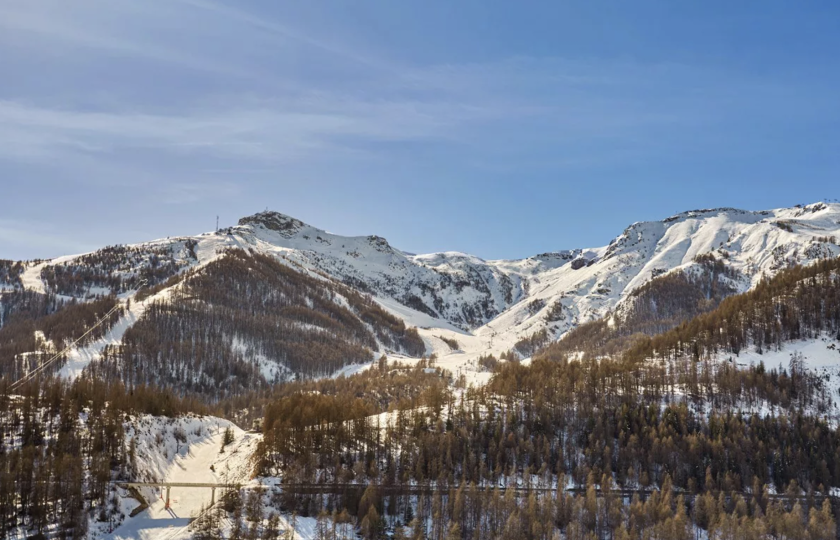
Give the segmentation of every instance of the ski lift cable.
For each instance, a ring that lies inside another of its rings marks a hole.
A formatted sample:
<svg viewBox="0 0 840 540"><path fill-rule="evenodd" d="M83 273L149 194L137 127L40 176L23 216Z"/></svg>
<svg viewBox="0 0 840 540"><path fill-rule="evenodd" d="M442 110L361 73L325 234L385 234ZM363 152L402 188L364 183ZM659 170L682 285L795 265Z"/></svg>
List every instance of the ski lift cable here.
<svg viewBox="0 0 840 540"><path fill-rule="evenodd" d="M108 312L78 338L59 352L14 383L9 387L13 390L17 389L20 385L29 380L42 371L47 367L74 347L85 337L107 320L110 316L120 308L122 304L118 304Z"/></svg>
<svg viewBox="0 0 840 540"><path fill-rule="evenodd" d="M21 385L30 380L40 373L46 368L73 348L84 338L103 323L114 313L122 307L122 303L118 303L104 315L92 326L73 342L34 369L30 372L11 384L10 390L17 390Z"/></svg>

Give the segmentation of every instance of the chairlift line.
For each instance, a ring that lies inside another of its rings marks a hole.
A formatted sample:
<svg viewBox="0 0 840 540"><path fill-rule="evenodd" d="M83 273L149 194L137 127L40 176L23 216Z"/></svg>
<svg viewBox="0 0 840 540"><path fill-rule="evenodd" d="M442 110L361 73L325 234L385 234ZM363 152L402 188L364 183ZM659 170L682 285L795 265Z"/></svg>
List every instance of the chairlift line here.
<svg viewBox="0 0 840 540"><path fill-rule="evenodd" d="M10 390L15 391L24 383L30 380L36 375L43 371L47 367L74 347L85 337L109 318L115 312L122 307L122 303L118 302L115 306L104 315L92 326L87 330L78 338L59 352L43 363L38 366L30 372L11 384Z"/></svg>

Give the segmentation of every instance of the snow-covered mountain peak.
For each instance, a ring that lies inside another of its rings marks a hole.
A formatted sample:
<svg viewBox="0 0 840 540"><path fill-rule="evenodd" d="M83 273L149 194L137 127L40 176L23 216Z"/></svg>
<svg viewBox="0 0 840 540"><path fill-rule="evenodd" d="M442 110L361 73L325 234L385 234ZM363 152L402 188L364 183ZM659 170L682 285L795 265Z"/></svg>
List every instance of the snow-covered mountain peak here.
<svg viewBox="0 0 840 540"><path fill-rule="evenodd" d="M479 265L486 264L485 260L479 257L461 252L453 251L440 252L416 255L410 257L416 262L427 266L434 267L449 264L449 265L458 263L475 264Z"/></svg>
<svg viewBox="0 0 840 540"><path fill-rule="evenodd" d="M773 273L792 264L804 264L840 254L840 203L818 203L759 212L725 208L691 210L657 221L644 221L631 224L607 246L542 253L525 259L486 260L471 254L449 251L414 256L395 248L381 236L343 236L327 232L282 213L266 211L242 218L237 225L214 233L102 250L94 253L23 266L17 285L83 298L119 285L115 292L130 295L139 285L161 283L175 273L207 264L230 248L241 248L276 257L282 262L325 276L370 294L409 325L419 327L430 348L445 356L450 349L436 350L440 335L453 331L461 345L459 363L470 359L471 355L505 351L538 333L555 340L577 325L618 310L633 292L659 276L679 271L701 276L704 264L724 265L732 290L745 291Z"/></svg>
<svg viewBox="0 0 840 540"><path fill-rule="evenodd" d="M308 226L300 220L278 212L268 210L249 216L243 217L238 221L238 225L243 226L250 225L277 232L283 236L289 238L296 235L302 229Z"/></svg>
<svg viewBox="0 0 840 540"><path fill-rule="evenodd" d="M342 250L351 257L358 258L377 254L392 255L403 255L399 251L394 249L385 238L375 235L352 237L337 235L307 224L297 218L277 212L269 210L239 219L237 226L226 230L225 232L257 238L265 242L282 247L319 252L334 252Z"/></svg>
<svg viewBox="0 0 840 540"><path fill-rule="evenodd" d="M668 223L680 220L695 218L706 218L718 215L723 215L737 219L738 216L760 214L765 215L769 215L770 211L762 211L756 212L738 209L730 207L718 207L720 208L698 209L681 212L662 220L663 223Z"/></svg>
<svg viewBox="0 0 840 540"><path fill-rule="evenodd" d="M554 252L548 252L539 254L528 258L531 261L545 268L555 268L579 259L587 263L587 257L584 257L584 250L578 249L566 250Z"/></svg>

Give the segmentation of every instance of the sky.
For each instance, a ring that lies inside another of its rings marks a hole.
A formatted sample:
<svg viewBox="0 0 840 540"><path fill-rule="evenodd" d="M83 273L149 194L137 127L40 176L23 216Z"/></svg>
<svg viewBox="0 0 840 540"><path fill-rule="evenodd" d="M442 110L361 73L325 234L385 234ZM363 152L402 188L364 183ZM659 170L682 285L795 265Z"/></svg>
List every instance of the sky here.
<svg viewBox="0 0 840 540"><path fill-rule="evenodd" d="M314 0L300 3L262 0L2 0L0 14L0 258L21 259L79 253L110 245L208 231L258 211L274 209L340 235L382 235L398 248L416 253L456 250L490 259L517 258L554 250L605 245L632 222L659 219L690 209L726 206L760 210L840 197L840 54L840 3L833 1L791 2L556 1L488 2L484 0Z"/></svg>

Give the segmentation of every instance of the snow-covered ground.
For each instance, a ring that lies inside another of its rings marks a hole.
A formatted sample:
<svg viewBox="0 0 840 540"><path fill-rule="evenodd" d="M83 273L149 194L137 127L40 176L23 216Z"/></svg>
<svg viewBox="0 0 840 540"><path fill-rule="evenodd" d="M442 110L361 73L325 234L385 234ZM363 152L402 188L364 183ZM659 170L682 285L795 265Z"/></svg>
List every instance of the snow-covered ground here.
<svg viewBox="0 0 840 540"><path fill-rule="evenodd" d="M145 312L147 307L154 299L163 297L168 291L164 291L141 302L133 302L121 317L113 325L103 337L81 347L75 347L66 353L66 362L59 372L59 376L71 380L77 378L90 363L100 358L102 353L106 346L120 344L124 334Z"/></svg>
<svg viewBox="0 0 840 540"><path fill-rule="evenodd" d="M146 416L135 419L127 425L127 439L135 439L138 469L145 472L142 481L190 483L248 483L250 476L249 460L261 436L243 431L228 421L219 418L191 416L173 419ZM126 517L123 523L113 531L104 530L101 525L91 534L92 538L115 540L173 540L190 537L189 524L211 501L211 490L207 488L172 488L170 495L170 509L165 509L165 492L143 487L143 495L151 506L134 517ZM140 504L123 491L125 496L121 501L126 516ZM228 427L234 432L234 441L221 452L222 436ZM221 494L220 490L216 495L217 502Z"/></svg>
<svg viewBox="0 0 840 540"><path fill-rule="evenodd" d="M721 354L715 359L719 362L734 362L743 367L763 363L767 369L784 369L789 371L791 360L795 357L800 360L806 369L820 376L825 382L828 392L832 399L835 408L834 415L840 415L840 343L835 336L822 335L816 338L785 342L779 350L769 349L759 353L753 346L737 355L729 354Z"/></svg>
<svg viewBox="0 0 840 540"><path fill-rule="evenodd" d="M46 293L46 286L41 277L41 272L45 266L59 264L73 259L82 255L83 254L64 256L36 264L28 263L20 278L24 288L41 293Z"/></svg>
<svg viewBox="0 0 840 540"><path fill-rule="evenodd" d="M278 482L278 478L264 478L251 480L251 457L261 439L261 435L243 431L233 424L220 418L192 416L173 419L146 416L133 419L127 425L127 439L135 438L138 468L146 472L143 481L158 481L176 483L227 483L242 484L244 493L255 488L261 493ZM91 528L90 538L100 540L189 540L192 534L190 523L211 503L211 490L207 488L173 488L170 493L170 509L165 509L165 491L143 488L143 495L150 506L134 517L126 517L123 524L109 532L102 523ZM280 532L286 531L294 525L295 540L316 540L316 519L278 514ZM126 516L140 504L123 490L122 506ZM221 452L222 436L228 427L234 431L234 441ZM277 511L264 502L265 517ZM223 493L220 489L216 494L217 503Z"/></svg>

